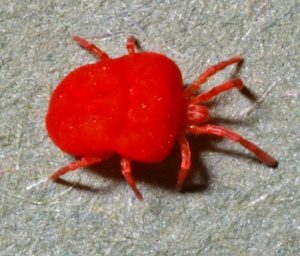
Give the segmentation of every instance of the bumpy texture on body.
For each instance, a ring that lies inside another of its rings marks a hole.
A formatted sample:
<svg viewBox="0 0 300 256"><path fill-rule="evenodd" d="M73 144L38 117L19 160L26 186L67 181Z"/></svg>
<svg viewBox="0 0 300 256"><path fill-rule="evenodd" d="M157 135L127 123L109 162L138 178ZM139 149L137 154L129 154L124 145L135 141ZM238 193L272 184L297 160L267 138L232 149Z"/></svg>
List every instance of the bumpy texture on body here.
<svg viewBox="0 0 300 256"><path fill-rule="evenodd" d="M163 55L152 53L143 53L124 56L119 58L79 67L67 75L56 88L52 95L46 120L49 135L57 146L66 152L78 157L106 157L112 154L117 153L132 160L144 162L157 162L162 160L168 155L172 148L181 123L182 96L183 85L180 70L174 62Z"/></svg>

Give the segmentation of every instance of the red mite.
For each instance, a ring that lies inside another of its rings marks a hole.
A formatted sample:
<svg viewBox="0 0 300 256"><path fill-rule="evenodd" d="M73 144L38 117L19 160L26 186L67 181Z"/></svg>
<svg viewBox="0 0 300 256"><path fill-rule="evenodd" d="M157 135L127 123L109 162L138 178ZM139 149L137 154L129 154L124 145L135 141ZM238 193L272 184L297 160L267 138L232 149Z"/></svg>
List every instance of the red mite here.
<svg viewBox="0 0 300 256"><path fill-rule="evenodd" d="M126 46L129 54L116 58L111 58L95 45L78 36L73 36L74 40L82 47L99 58L96 63L84 65L71 72L61 81L52 94L46 119L46 125L49 136L61 150L75 156L79 159L60 169L49 177L54 180L68 172L98 163L116 154L122 158L120 162L122 173L139 200L144 199L137 188L131 172L131 160L146 163L155 163L164 160L172 149L176 140L180 144L182 159L176 187L180 191L191 166L191 154L187 135L202 135L209 134L227 138L240 144L255 154L260 161L270 167L275 167L279 164L275 159L251 142L224 127L207 124L209 116L208 108L203 104L223 92L235 88L240 89L244 86L240 78L231 79L204 93L198 94L198 89L211 76L230 65L242 62L241 57L235 57L210 67L192 84L184 88L180 69L172 60L161 54L152 52L143 52L139 53L135 52L136 40L133 36L128 38Z"/></svg>

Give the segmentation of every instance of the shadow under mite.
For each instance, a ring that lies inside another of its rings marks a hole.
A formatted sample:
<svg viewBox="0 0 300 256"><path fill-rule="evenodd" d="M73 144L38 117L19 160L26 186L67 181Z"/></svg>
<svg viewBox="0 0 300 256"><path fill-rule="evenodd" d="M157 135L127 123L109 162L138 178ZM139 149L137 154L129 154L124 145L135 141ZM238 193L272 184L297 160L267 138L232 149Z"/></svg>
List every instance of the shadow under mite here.
<svg viewBox="0 0 300 256"><path fill-rule="evenodd" d="M218 137L211 135L204 135L206 136L192 137L194 136L189 137L192 158L191 161L191 169L181 192L186 193L206 191L209 187L211 179L211 175L201 159L201 153L208 152L214 152L219 153L233 157L251 159L260 163L258 159L249 152L242 153L233 150L223 149L216 146L223 138ZM180 168L181 157L179 145L176 143L173 150L167 158L160 163L152 164L145 164L132 161L132 172L138 187L140 187L140 180L151 185L161 187L167 190L176 191L175 187L177 179L177 175ZM121 172L120 159L118 156L114 156L109 159L85 169L89 171L92 175L100 176L122 182L126 182ZM112 190L114 188L94 188L88 185L80 183L75 183L65 180L64 177L60 177L56 182L63 185L72 186L77 189L97 193L107 192ZM80 169L75 171L77 172L81 171ZM245 150L242 147L241 150Z"/></svg>

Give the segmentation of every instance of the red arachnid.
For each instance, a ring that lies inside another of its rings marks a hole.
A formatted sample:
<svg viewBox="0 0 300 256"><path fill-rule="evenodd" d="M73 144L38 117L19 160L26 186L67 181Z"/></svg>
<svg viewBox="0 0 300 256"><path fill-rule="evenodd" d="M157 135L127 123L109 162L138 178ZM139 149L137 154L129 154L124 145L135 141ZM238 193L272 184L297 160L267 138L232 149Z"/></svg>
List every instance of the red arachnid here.
<svg viewBox="0 0 300 256"><path fill-rule="evenodd" d="M267 153L251 142L224 127L208 124L209 114L208 108L203 104L223 92L235 88L239 89L243 88L243 82L238 78L228 80L206 92L198 94L198 89L207 79L228 66L242 62L241 57L235 57L210 67L192 84L184 89L181 72L176 63L162 54L151 52L135 52L136 41L134 37L129 37L126 46L129 54L116 58L112 58L93 44L78 36L73 36L74 40L82 47L99 58L96 63L84 65L69 73L59 84L52 93L46 118L46 125L49 136L60 149L80 159L60 169L49 177L53 180L70 171L98 163L116 154L120 156L121 172L139 200L143 198L136 186L135 181L132 175L130 161L136 161L147 163L154 163L162 161L171 151L175 142L179 142L182 158L176 186L180 191L189 171L191 163L191 154L187 135L217 135L239 143L247 149L255 154L260 161L270 167L277 167L277 161Z"/></svg>

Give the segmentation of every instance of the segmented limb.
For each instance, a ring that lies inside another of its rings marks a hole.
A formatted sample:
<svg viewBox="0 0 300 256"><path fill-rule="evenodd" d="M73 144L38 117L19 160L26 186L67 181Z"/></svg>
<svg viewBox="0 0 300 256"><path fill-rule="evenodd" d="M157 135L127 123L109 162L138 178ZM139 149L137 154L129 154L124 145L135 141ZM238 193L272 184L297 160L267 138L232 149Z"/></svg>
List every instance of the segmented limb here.
<svg viewBox="0 0 300 256"><path fill-rule="evenodd" d="M191 164L191 153L189 143L187 140L186 136L183 134L178 137L178 139L181 150L181 158L182 156L181 164L181 168L178 174L178 177L176 187L177 190L181 190L184 182L189 172Z"/></svg>
<svg viewBox="0 0 300 256"><path fill-rule="evenodd" d="M130 36L127 40L126 47L128 51L129 54L131 54L135 53L135 46L137 45L137 41L135 37L134 36Z"/></svg>
<svg viewBox="0 0 300 256"><path fill-rule="evenodd" d="M101 158L93 157L84 157L79 160L77 160L64 167L63 167L51 175L49 178L55 181L56 179L65 174L71 171L73 171L79 168L85 167L101 162L102 160Z"/></svg>
<svg viewBox="0 0 300 256"><path fill-rule="evenodd" d="M194 125L189 126L189 131L193 134L197 135L204 134L210 134L219 136L227 138L235 142L239 143L244 147L255 154L261 162L270 167L275 168L278 166L278 161L276 160L267 153L251 142L242 137L238 134L231 131L223 127L219 126L211 125L207 124L199 127Z"/></svg>
<svg viewBox="0 0 300 256"><path fill-rule="evenodd" d="M107 59L109 59L109 57L105 52L100 49L94 44L89 42L85 39L76 35L74 35L73 38L79 45L91 53L98 57L102 60Z"/></svg>
<svg viewBox="0 0 300 256"><path fill-rule="evenodd" d="M128 159L122 158L120 162L121 163L122 173L126 180L128 184L132 189L134 192L136 196L139 200L143 200L143 197L139 190L138 190L136 186L135 181L132 175L130 161Z"/></svg>
<svg viewBox="0 0 300 256"><path fill-rule="evenodd" d="M201 94L197 96L191 100L191 103L196 104L200 103L201 102L207 101L225 91L235 88L239 89L239 90L243 88L243 83L241 79L237 78L236 79L232 79L225 82L217 86L216 86L210 90Z"/></svg>
<svg viewBox="0 0 300 256"><path fill-rule="evenodd" d="M242 62L243 60L241 57L237 56L225 61L223 61L213 66L209 67L206 71L202 73L196 81L185 89L184 94L185 96L189 96L196 92L199 89L200 85L206 82L208 78L212 76L219 71L220 71L233 64Z"/></svg>

